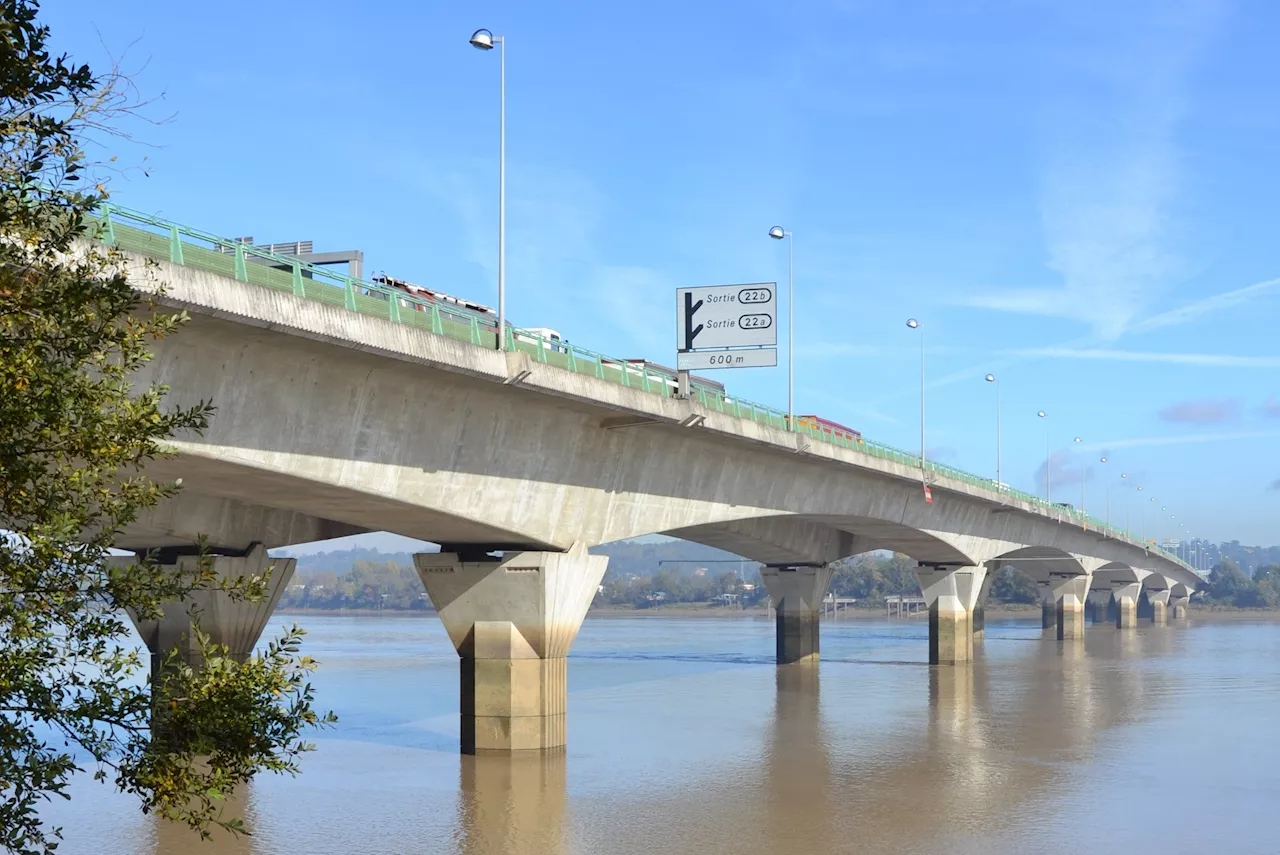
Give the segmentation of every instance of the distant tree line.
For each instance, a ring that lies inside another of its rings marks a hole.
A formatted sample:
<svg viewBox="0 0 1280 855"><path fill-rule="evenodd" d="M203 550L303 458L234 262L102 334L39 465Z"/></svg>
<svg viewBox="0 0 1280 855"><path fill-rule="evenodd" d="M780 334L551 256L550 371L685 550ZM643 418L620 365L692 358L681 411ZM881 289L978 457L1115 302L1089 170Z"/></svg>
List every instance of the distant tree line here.
<svg viewBox="0 0 1280 855"><path fill-rule="evenodd" d="M1230 559L1225 559L1211 569L1203 601L1208 605L1229 606L1240 608L1262 608L1271 609L1280 608L1280 564L1266 564L1259 567L1252 577L1243 572L1237 563Z"/></svg>
<svg viewBox="0 0 1280 855"><path fill-rule="evenodd" d="M646 608L676 603L714 602L720 594L738 594L746 605L764 602L768 595L755 568L760 565L751 564L752 569L740 578L737 571L690 573L681 568L667 567L646 574L634 573L626 577L616 576L607 580L598 601L602 604ZM838 562L829 590L837 597L857 599L860 606L881 607L888 595L921 596L921 591L916 574L917 562L905 555L876 552L859 555ZM1034 582L1012 568L1004 568L993 582L988 603L1038 603L1038 591ZM754 590L744 590L747 585L754 585Z"/></svg>
<svg viewBox="0 0 1280 855"><path fill-rule="evenodd" d="M748 606L762 604L769 595L758 573L759 564L744 562L736 569L724 569L724 563L700 568L696 560L658 559L655 554L667 554L668 550L646 551L651 562L647 568L629 555L625 565L635 570L607 575L595 604L644 608L683 603L740 602ZM375 551L372 555L386 560L355 560L345 572L326 569L299 573L281 597L281 608L385 610L429 610L432 606L413 567ZM869 553L838 561L830 589L835 596L854 598L867 607L881 607L886 597L895 595L920 596L915 560L901 554ZM1212 568L1202 601L1207 606L1280 609L1280 563L1261 566L1251 578L1232 559L1225 559ZM1040 594L1034 581L1008 566L997 573L989 592L988 604L1037 604ZM720 559L702 558L709 563Z"/></svg>
<svg viewBox="0 0 1280 855"><path fill-rule="evenodd" d="M684 573L676 569L660 569L651 575L615 576L604 583L603 590L597 598L597 603L608 605L630 605L643 608L679 603L706 603L715 601L727 594L744 598L748 604L763 596L757 579L753 591L746 591L747 584L736 571L712 571Z"/></svg>
<svg viewBox="0 0 1280 855"><path fill-rule="evenodd" d="M331 570L315 571L293 581L281 597L279 608L389 610L426 610L431 607L416 571L411 567L391 561L376 562L357 560L347 572L339 574Z"/></svg>

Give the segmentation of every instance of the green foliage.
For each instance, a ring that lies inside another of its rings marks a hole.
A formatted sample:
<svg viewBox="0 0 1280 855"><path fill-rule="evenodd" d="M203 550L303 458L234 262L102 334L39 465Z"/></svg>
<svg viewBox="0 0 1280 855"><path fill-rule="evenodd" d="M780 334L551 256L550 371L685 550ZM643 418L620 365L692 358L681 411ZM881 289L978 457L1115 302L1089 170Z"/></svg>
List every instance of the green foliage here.
<svg viewBox="0 0 1280 855"><path fill-rule="evenodd" d="M340 575L330 570L309 573L304 582L299 582L285 591L279 603L280 608L410 610L425 610L430 605L415 569L394 561L376 562L357 560L347 572Z"/></svg>
<svg viewBox="0 0 1280 855"><path fill-rule="evenodd" d="M1210 604L1243 608L1280 608L1280 565L1267 565L1260 567L1252 580L1234 561L1228 558L1214 566L1210 572L1204 601Z"/></svg>
<svg viewBox="0 0 1280 855"><path fill-rule="evenodd" d="M870 604L881 604L886 596L895 595L920 596L920 588L915 572L916 562L906 556L896 554L889 556L879 553L868 553L838 562L830 589L837 597L853 597Z"/></svg>
<svg viewBox="0 0 1280 855"><path fill-rule="evenodd" d="M37 811L43 799L66 797L69 779L83 764L141 799L142 807L203 831L213 822L240 827L220 812L224 794L259 771L295 772L300 730L332 719L315 713L306 676L314 664L297 656L298 630L272 645L266 655L242 662L198 636L202 666L194 669L171 658L154 685L141 679L147 667L132 645L124 609L144 619L158 617L162 602L185 599L197 588L221 588L238 598L262 597L266 579L220 580L207 560L193 575L145 562L110 570L105 559L116 535L141 512L174 493L177 485L154 483L145 475L147 463L164 455L167 438L204 428L212 407L166 408L164 387L136 388L130 378L149 358L149 345L177 331L186 318L139 299L118 256L77 241L94 222L88 217L106 194L87 174L81 139L111 117L115 81L50 56L33 0L0 0L0 530L0 650L0 848L23 854L54 851L61 831L43 826Z"/></svg>
<svg viewBox="0 0 1280 855"><path fill-rule="evenodd" d="M699 568L716 571L741 568L748 581L761 565L720 549L688 541L672 540L653 542L638 540L627 540L593 547L588 551L592 554L609 556L609 562L605 577L606 582L616 577L647 576L661 569L669 569L680 575L688 575Z"/></svg>
<svg viewBox="0 0 1280 855"><path fill-rule="evenodd" d="M675 603L707 603L724 594L743 595L744 585L736 570L718 570L699 568L690 574L671 568L664 568L649 576L614 577L605 582L601 602L614 605L633 605L641 609Z"/></svg>
<svg viewBox="0 0 1280 855"><path fill-rule="evenodd" d="M988 603L1033 604L1039 602L1040 596L1036 583L1030 578L1012 567L1005 566L999 570L991 586L988 599Z"/></svg>

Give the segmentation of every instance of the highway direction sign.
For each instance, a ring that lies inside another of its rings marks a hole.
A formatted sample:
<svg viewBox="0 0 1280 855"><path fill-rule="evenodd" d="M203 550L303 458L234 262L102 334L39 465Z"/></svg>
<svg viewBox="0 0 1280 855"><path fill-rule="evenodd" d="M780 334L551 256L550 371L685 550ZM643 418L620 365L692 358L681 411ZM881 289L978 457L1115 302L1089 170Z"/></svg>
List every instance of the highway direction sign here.
<svg viewBox="0 0 1280 855"><path fill-rule="evenodd" d="M777 342L777 307L775 283L757 283L753 284L712 286L677 289L678 305L677 350L682 354L691 351L740 347L774 347Z"/></svg>
<svg viewBox="0 0 1280 855"><path fill-rule="evenodd" d="M752 349L731 350L727 349L683 352L677 354L677 370L698 370L723 368L768 367L777 365L777 348L756 348Z"/></svg>

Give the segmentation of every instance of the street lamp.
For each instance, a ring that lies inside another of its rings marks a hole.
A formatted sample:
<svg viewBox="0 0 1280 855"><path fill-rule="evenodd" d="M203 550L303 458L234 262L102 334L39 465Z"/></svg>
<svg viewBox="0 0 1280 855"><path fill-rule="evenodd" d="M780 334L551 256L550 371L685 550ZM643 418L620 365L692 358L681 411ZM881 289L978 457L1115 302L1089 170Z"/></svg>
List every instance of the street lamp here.
<svg viewBox="0 0 1280 855"><path fill-rule="evenodd" d="M478 29L472 35L469 41L472 46L480 50L488 51L500 44L504 47L499 51L500 59L500 116L499 189L498 265L498 320L497 349L506 350L505 307L505 39L501 36L496 36L486 29Z"/></svg>
<svg viewBox="0 0 1280 855"><path fill-rule="evenodd" d="M1109 528L1110 483L1109 480L1105 478L1105 472L1104 475L1104 480L1106 483L1105 525ZM1100 458L1100 463L1105 465L1108 461L1108 459L1105 455Z"/></svg>
<svg viewBox="0 0 1280 855"><path fill-rule="evenodd" d="M1001 420L1000 387L998 379L995 375L988 373L985 377L986 382L994 383L996 392L996 416L997 438L997 491L1003 490L1003 485L1001 469Z"/></svg>
<svg viewBox="0 0 1280 855"><path fill-rule="evenodd" d="M921 426L920 430L921 436L921 449L920 453L921 461L922 479L927 482L926 472L925 435L925 345L924 332L919 321L914 318L909 318L906 322L906 326L911 329L918 329L920 333L920 339L921 399L920 410Z"/></svg>
<svg viewBox="0 0 1280 855"><path fill-rule="evenodd" d="M1126 529L1130 528L1129 527L1129 518L1128 516L1129 510L1128 506L1126 506ZM1138 492L1142 492L1144 490L1143 486L1139 485L1136 489ZM1145 508L1145 506L1140 506L1140 508ZM1145 513L1145 509L1143 512Z"/></svg>
<svg viewBox="0 0 1280 855"><path fill-rule="evenodd" d="M794 367L794 320L795 316L794 301L793 234L789 231L785 230L780 226L773 226L768 233L769 237L777 240L788 239L789 286L788 307L788 422L790 430L795 431L793 405Z"/></svg>
<svg viewBox="0 0 1280 855"><path fill-rule="evenodd" d="M1046 502L1051 504L1051 457L1049 435L1049 429L1047 421L1047 414L1043 409L1037 412L1038 418L1045 419L1046 453L1045 471L1046 479Z"/></svg>
<svg viewBox="0 0 1280 855"><path fill-rule="evenodd" d="M1081 504L1080 511L1083 516L1085 513L1085 482L1086 466L1082 461L1081 482ZM1079 444L1082 442L1082 437L1076 436L1073 441L1074 443Z"/></svg>

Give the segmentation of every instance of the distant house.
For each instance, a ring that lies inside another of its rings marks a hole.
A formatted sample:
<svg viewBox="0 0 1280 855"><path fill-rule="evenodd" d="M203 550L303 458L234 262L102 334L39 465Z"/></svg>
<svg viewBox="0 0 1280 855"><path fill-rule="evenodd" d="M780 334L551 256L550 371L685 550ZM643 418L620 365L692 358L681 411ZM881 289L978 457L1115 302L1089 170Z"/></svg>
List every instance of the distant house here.
<svg viewBox="0 0 1280 855"><path fill-rule="evenodd" d="M650 602L658 602L666 600L666 593L661 591L656 591L647 595L646 599Z"/></svg>

